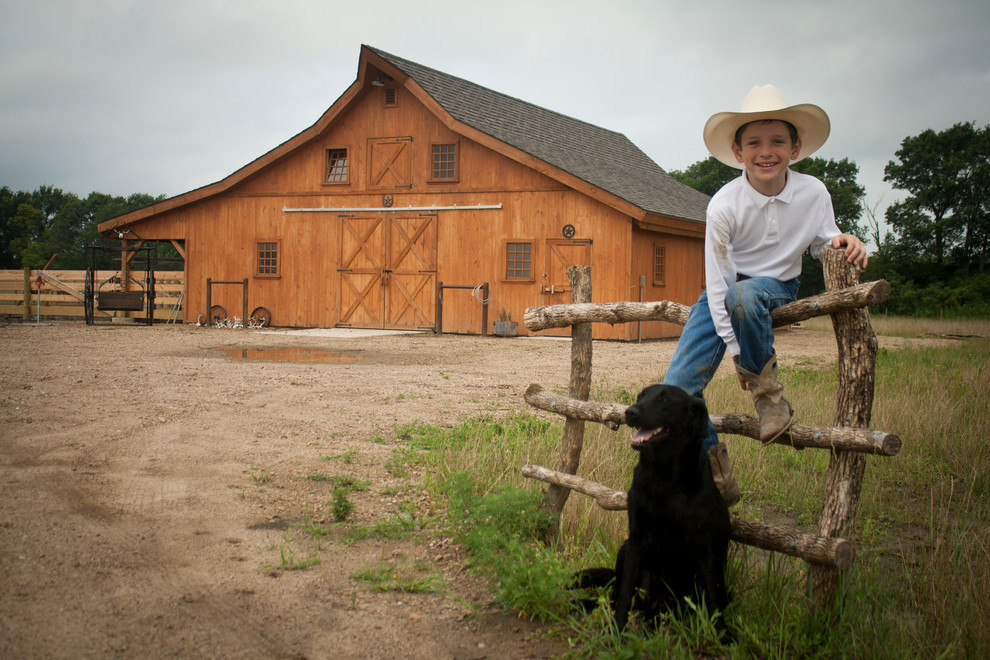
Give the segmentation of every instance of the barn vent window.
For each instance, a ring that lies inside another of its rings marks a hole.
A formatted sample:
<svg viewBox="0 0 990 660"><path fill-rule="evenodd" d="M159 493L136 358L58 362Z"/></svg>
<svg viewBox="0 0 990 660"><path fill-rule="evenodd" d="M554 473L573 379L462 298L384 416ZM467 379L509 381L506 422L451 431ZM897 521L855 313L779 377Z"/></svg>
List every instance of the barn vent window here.
<svg viewBox="0 0 990 660"><path fill-rule="evenodd" d="M658 244L654 244L653 273L653 286L665 286L665 246Z"/></svg>
<svg viewBox="0 0 990 660"><path fill-rule="evenodd" d="M348 183L348 166L347 149L336 148L327 150L326 183Z"/></svg>
<svg viewBox="0 0 990 660"><path fill-rule="evenodd" d="M436 144L432 145L432 162L431 181L436 182L458 181L457 143L453 144Z"/></svg>
<svg viewBox="0 0 990 660"><path fill-rule="evenodd" d="M278 241L267 240L257 242L257 270L256 275L260 277L279 277L279 245Z"/></svg>
<svg viewBox="0 0 990 660"><path fill-rule="evenodd" d="M506 242L506 279L519 279L532 280L532 242Z"/></svg>
<svg viewBox="0 0 990 660"><path fill-rule="evenodd" d="M396 88L392 87L386 87L384 90L384 103L386 107L395 107L397 104Z"/></svg>

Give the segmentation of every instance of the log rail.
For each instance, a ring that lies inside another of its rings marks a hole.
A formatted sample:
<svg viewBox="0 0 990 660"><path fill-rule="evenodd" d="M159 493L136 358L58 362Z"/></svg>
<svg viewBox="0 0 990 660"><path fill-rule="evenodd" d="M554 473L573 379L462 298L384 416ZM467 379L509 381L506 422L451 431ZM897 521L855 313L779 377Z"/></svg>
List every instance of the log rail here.
<svg viewBox="0 0 990 660"><path fill-rule="evenodd" d="M794 556L813 563L844 569L851 565L854 555L854 545L844 538L823 537L797 531L781 526L745 519L731 515L731 538L741 543ZM625 510L627 506L627 492L617 491L574 475L559 472L539 466L528 464L521 469L522 476L565 487L592 497L601 508L607 510Z"/></svg>

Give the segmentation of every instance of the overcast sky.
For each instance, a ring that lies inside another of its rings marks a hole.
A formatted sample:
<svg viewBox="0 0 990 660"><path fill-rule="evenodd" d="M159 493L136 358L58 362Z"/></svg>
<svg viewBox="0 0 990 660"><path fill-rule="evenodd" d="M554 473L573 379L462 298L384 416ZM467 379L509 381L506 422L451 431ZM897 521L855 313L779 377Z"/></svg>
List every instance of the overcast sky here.
<svg viewBox="0 0 990 660"><path fill-rule="evenodd" d="M172 196L217 181L313 124L356 78L361 43L626 135L665 170L683 169L708 155L701 138L703 123L715 112L737 109L751 85L774 83L792 103L814 102L830 113L833 134L818 156L856 161L870 206L882 200L881 208L898 197L882 180L884 167L905 137L967 121L990 125L990 3L986 0L830 0L780 2L728 0L495 0L487 1L376 0L363 2L326 0L0 0L0 185L27 191L46 183L85 197L93 190L122 196L137 192Z"/></svg>

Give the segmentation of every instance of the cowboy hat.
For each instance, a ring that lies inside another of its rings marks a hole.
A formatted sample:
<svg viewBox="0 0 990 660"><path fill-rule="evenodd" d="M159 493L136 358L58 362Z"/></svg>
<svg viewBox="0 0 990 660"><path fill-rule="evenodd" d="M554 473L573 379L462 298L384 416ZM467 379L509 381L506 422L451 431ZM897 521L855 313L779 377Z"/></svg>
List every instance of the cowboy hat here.
<svg viewBox="0 0 990 660"><path fill-rule="evenodd" d="M711 154L722 163L738 169L744 168L736 159L731 148L737 130L746 123L762 120L779 120L791 123L797 130L801 145L800 153L792 162L800 160L812 154L824 144L830 133L830 121L824 110L813 104L788 105L783 95L773 85L753 86L743 101L740 112L723 112L712 115L706 123L704 130L704 141Z"/></svg>

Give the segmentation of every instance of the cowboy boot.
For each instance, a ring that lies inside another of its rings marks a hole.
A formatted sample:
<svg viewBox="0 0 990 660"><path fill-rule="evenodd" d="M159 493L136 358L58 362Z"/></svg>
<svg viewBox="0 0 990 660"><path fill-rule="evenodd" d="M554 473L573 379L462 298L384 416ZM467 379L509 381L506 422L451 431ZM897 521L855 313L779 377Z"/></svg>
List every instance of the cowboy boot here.
<svg viewBox="0 0 990 660"><path fill-rule="evenodd" d="M737 364L736 369L751 391L759 421L761 443L767 444L775 440L786 432L794 422L793 410L788 402L782 395L783 387L778 379L776 357L774 354L764 366L759 375L751 373Z"/></svg>
<svg viewBox="0 0 990 660"><path fill-rule="evenodd" d="M737 503L741 498L741 493L737 482L734 476L732 464L728 456L727 447L723 442L709 448L708 455L712 469L713 478L716 486L726 503L730 507Z"/></svg>

